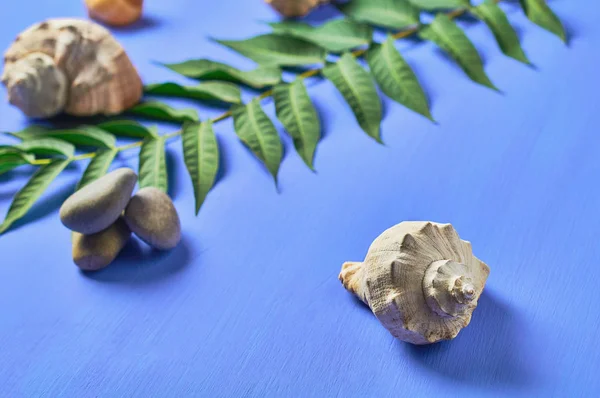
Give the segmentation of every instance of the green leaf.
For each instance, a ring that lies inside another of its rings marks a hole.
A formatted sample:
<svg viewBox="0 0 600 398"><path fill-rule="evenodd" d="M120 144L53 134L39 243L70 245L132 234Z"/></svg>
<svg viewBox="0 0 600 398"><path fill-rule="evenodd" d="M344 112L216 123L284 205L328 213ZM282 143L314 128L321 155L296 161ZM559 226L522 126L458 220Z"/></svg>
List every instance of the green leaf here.
<svg viewBox="0 0 600 398"><path fill-rule="evenodd" d="M26 141L31 140L37 140L41 138L54 138L69 142L77 146L88 146L104 148L111 148L115 146L116 141L113 135L103 130L93 126L83 126L73 129L49 129L38 126L34 126L31 128L27 128L19 132L9 134Z"/></svg>
<svg viewBox="0 0 600 398"><path fill-rule="evenodd" d="M287 37L271 34L267 34L240 41L220 40L215 40L220 44L225 46L251 59L260 64L283 66L296 66L318 64L324 62L327 53L320 47L312 43L292 37Z"/></svg>
<svg viewBox="0 0 600 398"><path fill-rule="evenodd" d="M275 66L262 66L250 71L242 71L225 64L205 59L197 59L195 60L188 60L181 63L163 64L162 65L184 76L197 79L206 80L216 80L240 83L258 89L274 85L281 81L281 71L279 67Z"/></svg>
<svg viewBox="0 0 600 398"><path fill-rule="evenodd" d="M329 65L323 70L323 75L334 84L349 104L360 126L369 136L373 137L376 141L381 142L380 133L380 124L382 117L382 111L381 102L374 83L369 73L360 66L354 57L350 54L346 52L337 63Z"/></svg>
<svg viewBox="0 0 600 398"><path fill-rule="evenodd" d="M190 108L176 109L164 103L156 101L148 101L139 104L129 109L128 112L134 115L150 119L178 123L182 123L188 121L200 121L196 110Z"/></svg>
<svg viewBox="0 0 600 398"><path fill-rule="evenodd" d="M17 145L18 148L25 152L37 155L43 155L52 156L57 155L69 158L73 156L75 149L73 145L65 141L56 138L44 137L45 138L32 139L24 141Z"/></svg>
<svg viewBox="0 0 600 398"><path fill-rule="evenodd" d="M233 105L232 110L236 134L265 165L277 184L277 176L283 153L281 141L278 133L273 123L262 109L259 100L255 99L246 105Z"/></svg>
<svg viewBox="0 0 600 398"><path fill-rule="evenodd" d="M197 215L207 195L215 183L219 165L219 150L216 138L213 129L211 120L201 123L189 123L184 125L182 133L182 141L185 164L192 181L195 198L195 210Z"/></svg>
<svg viewBox="0 0 600 398"><path fill-rule="evenodd" d="M519 39L516 33L503 10L498 6L495 0L487 0L471 10L475 15L486 23L492 32L503 53L521 62L528 64L530 63L525 54L520 44Z"/></svg>
<svg viewBox="0 0 600 398"><path fill-rule="evenodd" d="M114 135L119 136L135 138L145 138L152 137L154 134L152 130L146 127L135 121L129 120L116 120L114 121L109 121L98 124L97 127L110 133Z"/></svg>
<svg viewBox="0 0 600 398"><path fill-rule="evenodd" d="M362 22L392 29L402 29L419 23L419 11L406 0L353 0L338 7L341 11L353 19Z"/></svg>
<svg viewBox="0 0 600 398"><path fill-rule="evenodd" d="M139 188L150 187L154 187L159 189L166 193L168 189L168 182L166 162L164 137L158 137L145 139L142 145L139 156Z"/></svg>
<svg viewBox="0 0 600 398"><path fill-rule="evenodd" d="M176 83L168 82L164 83L153 84L145 86L145 93L149 95L188 98L205 101L219 101L229 103L241 103L241 92L238 86L227 82L208 82L193 86L183 86Z"/></svg>
<svg viewBox="0 0 600 398"><path fill-rule="evenodd" d="M547 4L545 0L520 0L521 5L526 15L532 22L545 29L553 33L562 39L566 44L567 40L566 33L560 20Z"/></svg>
<svg viewBox="0 0 600 398"><path fill-rule="evenodd" d="M292 138L296 150L308 167L314 171L313 162L314 154L320 137L321 129L319 118L313 103L312 103L302 79L299 79L289 84L280 84L274 87L274 100L276 108L276 115Z"/></svg>
<svg viewBox="0 0 600 398"><path fill-rule="evenodd" d="M17 147L3 146L0 149L0 175L22 165L29 164L35 160L35 156L22 151L22 150Z"/></svg>
<svg viewBox="0 0 600 398"><path fill-rule="evenodd" d="M50 184L66 167L70 163L70 159L64 160L55 160L47 165L41 166L22 189L17 192L8 211L4 221L0 226L0 234L4 233L16 221L25 215Z"/></svg>
<svg viewBox="0 0 600 398"><path fill-rule="evenodd" d="M0 175L1 175L18 167L19 166L23 165L28 164L28 163L24 161L20 161L14 160L16 161L12 161L4 163L0 163Z"/></svg>
<svg viewBox="0 0 600 398"><path fill-rule="evenodd" d="M47 133L50 129L44 126L38 125L31 125L17 132L7 132L6 134L10 135L23 140L25 138L24 137Z"/></svg>
<svg viewBox="0 0 600 398"><path fill-rule="evenodd" d="M373 34L373 28L367 25L362 24L349 19L337 19L320 26L316 27L303 23L288 21L268 24L272 27L275 34L297 37L313 43L321 47L330 52L339 53L358 47L369 44L371 42Z"/></svg>
<svg viewBox="0 0 600 398"><path fill-rule="evenodd" d="M394 37L388 35L387 40L380 45L376 45L369 49L367 53L367 60L371 71L381 90L389 97L395 101L424 116L433 121L429 108L425 94L416 76L410 66L396 49Z"/></svg>
<svg viewBox="0 0 600 398"><path fill-rule="evenodd" d="M78 190L90 183L105 175L108 169L118 152L117 148L113 148L109 149L105 149L99 150L91 160L77 186L76 190Z"/></svg>
<svg viewBox="0 0 600 398"><path fill-rule="evenodd" d="M424 39L432 41L436 44L452 57L472 80L487 87L497 90L486 74L483 67L483 63L475 47L466 35L449 17L439 12L432 23L426 26L419 31L419 35Z"/></svg>
<svg viewBox="0 0 600 398"><path fill-rule="evenodd" d="M36 159L33 155L28 154L18 147L19 146L0 145L0 163L7 159L8 159L16 155L18 157L24 159Z"/></svg>
<svg viewBox="0 0 600 398"><path fill-rule="evenodd" d="M430 11L442 9L466 8L470 6L470 0L409 0L414 6L422 10Z"/></svg>
<svg viewBox="0 0 600 398"><path fill-rule="evenodd" d="M93 126L82 126L75 129L53 131L47 135L64 140L78 146L89 146L103 148L114 148L116 143L115 137L111 134L103 130Z"/></svg>

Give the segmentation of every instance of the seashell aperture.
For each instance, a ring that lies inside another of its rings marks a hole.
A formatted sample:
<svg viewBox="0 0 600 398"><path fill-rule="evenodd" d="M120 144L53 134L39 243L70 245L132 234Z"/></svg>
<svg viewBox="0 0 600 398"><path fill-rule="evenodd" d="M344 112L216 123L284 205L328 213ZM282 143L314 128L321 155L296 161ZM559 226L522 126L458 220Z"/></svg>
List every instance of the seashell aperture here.
<svg viewBox="0 0 600 398"><path fill-rule="evenodd" d="M339 278L346 289L355 294L368 306L383 325L395 337L406 342L421 345L452 339L469 323L489 274L489 267L473 255L470 243L460 239L452 225L427 222L403 222L382 233L371 245L364 262L347 262L343 265Z"/></svg>
<svg viewBox="0 0 600 398"><path fill-rule="evenodd" d="M307 14L313 9L322 4L330 3L330 0L264 0L268 3L277 11L282 15L289 18L294 17L299 17L303 16Z"/></svg>
<svg viewBox="0 0 600 398"><path fill-rule="evenodd" d="M50 117L62 112L79 116L89 116L99 114L111 115L120 113L138 102L142 94L142 81L123 48L105 28L91 21L75 19L52 19L31 26L20 34L5 53L2 81L7 88L9 102L19 108L28 116L36 118Z"/></svg>

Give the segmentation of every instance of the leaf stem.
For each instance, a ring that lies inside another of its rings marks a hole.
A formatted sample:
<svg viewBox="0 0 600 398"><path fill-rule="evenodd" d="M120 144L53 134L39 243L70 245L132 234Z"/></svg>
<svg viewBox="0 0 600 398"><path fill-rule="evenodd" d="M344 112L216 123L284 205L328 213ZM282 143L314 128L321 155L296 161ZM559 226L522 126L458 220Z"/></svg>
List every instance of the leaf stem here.
<svg viewBox="0 0 600 398"><path fill-rule="evenodd" d="M392 37L396 40L408 37L418 32L420 25L416 25L405 30L396 33ZM298 78L303 79L315 76L322 72L322 68L307 70L298 76ZM143 140L120 146L115 149L119 152L141 146L143 142ZM446 14L450 19L454 19L464 14L468 11L466 8L460 8L449 12ZM70 160L73 161L88 159L92 158L96 156L96 152L90 152L75 156ZM227 119L232 116L231 111L227 111L222 114L212 119L211 120L213 124ZM46 165L51 163L52 159L38 159L29 163L32 165ZM257 98L260 100L273 96L273 89L269 89L261 94ZM165 135L164 138L168 139L181 136L182 131L181 129ZM351 53L354 57L361 57L367 52L366 48L356 50ZM494 0L498 3L503 0Z"/></svg>

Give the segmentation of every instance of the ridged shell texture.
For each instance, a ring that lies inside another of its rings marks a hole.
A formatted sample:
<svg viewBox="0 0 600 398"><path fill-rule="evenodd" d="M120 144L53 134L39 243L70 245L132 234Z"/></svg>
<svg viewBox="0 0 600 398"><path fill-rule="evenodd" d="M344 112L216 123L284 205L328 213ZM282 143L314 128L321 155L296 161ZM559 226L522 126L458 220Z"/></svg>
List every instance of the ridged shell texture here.
<svg viewBox="0 0 600 398"><path fill-rule="evenodd" d="M31 117L50 117L62 112L73 115L86 116L101 114L117 114L137 103L142 96L142 81L123 48L105 28L91 21L75 19L52 19L34 25L22 32L15 40L5 54L2 81L8 90L9 101Z"/></svg>

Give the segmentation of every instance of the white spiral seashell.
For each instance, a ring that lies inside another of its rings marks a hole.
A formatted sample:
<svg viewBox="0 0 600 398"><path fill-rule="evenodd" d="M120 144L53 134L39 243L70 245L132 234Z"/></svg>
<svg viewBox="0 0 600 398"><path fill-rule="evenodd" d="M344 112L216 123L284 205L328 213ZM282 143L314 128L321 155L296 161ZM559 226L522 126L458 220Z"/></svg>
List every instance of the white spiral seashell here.
<svg viewBox="0 0 600 398"><path fill-rule="evenodd" d="M345 288L355 294L370 307L373 313L395 338L414 344L428 344L456 337L460 330L468 325L489 274L489 267L474 256L469 242L461 240L452 225L427 222L403 222L385 231L372 243L364 262L348 262L344 264L339 277Z"/></svg>
<svg viewBox="0 0 600 398"><path fill-rule="evenodd" d="M137 103L142 96L142 81L121 45L115 40L107 29L95 23L86 20L68 19L52 19L32 26L19 35L5 53L2 80L8 91L9 102L19 108L30 117L50 117L62 112L74 115L87 116L98 114L117 114Z"/></svg>

